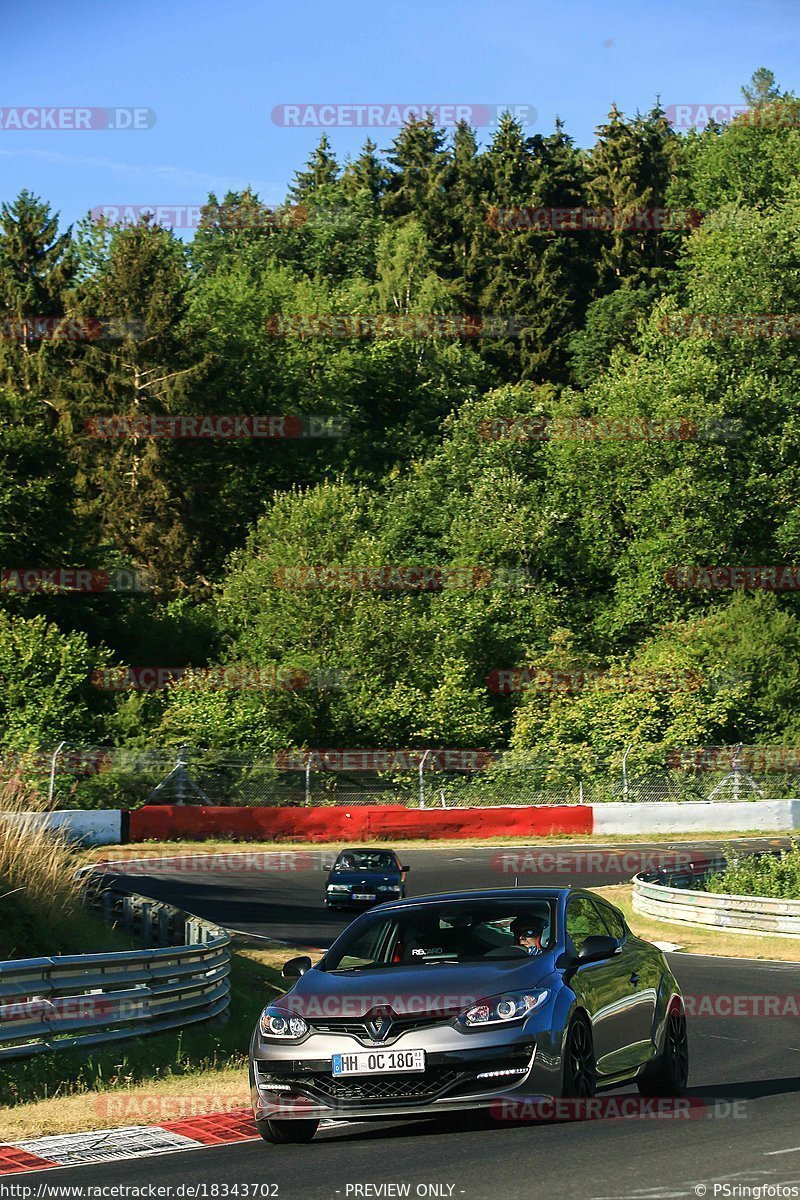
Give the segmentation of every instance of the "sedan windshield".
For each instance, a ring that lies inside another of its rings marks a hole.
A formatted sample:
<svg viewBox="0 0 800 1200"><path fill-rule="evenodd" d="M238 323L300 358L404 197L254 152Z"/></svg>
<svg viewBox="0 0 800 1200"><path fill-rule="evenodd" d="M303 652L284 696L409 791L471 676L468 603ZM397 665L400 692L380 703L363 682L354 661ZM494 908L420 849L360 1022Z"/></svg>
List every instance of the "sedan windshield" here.
<svg viewBox="0 0 800 1200"><path fill-rule="evenodd" d="M397 871L397 862L392 854L384 852L356 852L350 851L341 855L335 864L334 870L383 871Z"/></svg>
<svg viewBox="0 0 800 1200"><path fill-rule="evenodd" d="M478 901L436 906L415 906L393 912L376 913L345 932L325 958L324 970L349 971L370 969L522 958L551 949L555 942L554 900L545 898L518 902Z"/></svg>

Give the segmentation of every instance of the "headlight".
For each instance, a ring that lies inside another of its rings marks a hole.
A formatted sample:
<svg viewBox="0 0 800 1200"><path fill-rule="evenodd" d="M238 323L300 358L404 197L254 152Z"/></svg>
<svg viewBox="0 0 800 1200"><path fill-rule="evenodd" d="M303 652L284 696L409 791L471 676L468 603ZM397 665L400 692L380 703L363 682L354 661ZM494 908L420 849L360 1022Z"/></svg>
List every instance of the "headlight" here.
<svg viewBox="0 0 800 1200"><path fill-rule="evenodd" d="M260 1030L263 1036L291 1040L296 1040L304 1036L308 1031L307 1023L300 1017L287 1015L279 1009L274 1007L267 1007L262 1011L259 1021Z"/></svg>
<svg viewBox="0 0 800 1200"><path fill-rule="evenodd" d="M387 885L385 886L378 886L376 889L377 892L400 892L402 888L398 885L389 886Z"/></svg>
<svg viewBox="0 0 800 1200"><path fill-rule="evenodd" d="M334 884L330 884L326 886L328 892L339 893L349 893L350 889L350 885Z"/></svg>
<svg viewBox="0 0 800 1200"><path fill-rule="evenodd" d="M547 988L525 993L507 993L480 1001L475 1005L461 1013L457 1019L462 1026L472 1028L493 1024L499 1024L519 1020L527 1016L543 1005L549 995Z"/></svg>

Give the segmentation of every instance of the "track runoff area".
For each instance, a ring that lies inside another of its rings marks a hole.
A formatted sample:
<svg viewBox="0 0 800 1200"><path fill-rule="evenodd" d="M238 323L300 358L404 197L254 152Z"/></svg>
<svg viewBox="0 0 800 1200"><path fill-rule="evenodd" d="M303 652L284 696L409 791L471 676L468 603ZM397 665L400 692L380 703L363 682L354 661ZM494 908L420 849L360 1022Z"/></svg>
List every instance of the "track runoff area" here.
<svg viewBox="0 0 800 1200"><path fill-rule="evenodd" d="M37 1170L37 1148L17 1148L18 1170L8 1161L0 1181L0 1194L31 1200L51 1195L172 1198L277 1197L287 1200L379 1200L406 1196L511 1200L543 1196L551 1200L660 1200L669 1196L800 1197L800 964L676 954L668 958L687 998L691 1060L690 1087L684 1104L643 1103L635 1088L606 1093L584 1120L556 1109L550 1119L506 1120L480 1113L421 1120L324 1124L310 1145L271 1146L254 1137L245 1112L230 1114L215 1127L212 1117L181 1132L163 1126L83 1135L73 1157L67 1148L50 1150L56 1166ZM256 944L308 945L327 946L349 919L322 908L323 887L333 850L310 847L306 850L144 857L136 864L112 866L118 886L166 900L237 931ZM469 888L544 884L598 887L628 880L639 871L716 855L720 841L661 842L599 847L595 844L401 850L401 858L410 865L408 895ZM742 848L775 848L776 838L742 841ZM681 937L665 925L665 940Z"/></svg>

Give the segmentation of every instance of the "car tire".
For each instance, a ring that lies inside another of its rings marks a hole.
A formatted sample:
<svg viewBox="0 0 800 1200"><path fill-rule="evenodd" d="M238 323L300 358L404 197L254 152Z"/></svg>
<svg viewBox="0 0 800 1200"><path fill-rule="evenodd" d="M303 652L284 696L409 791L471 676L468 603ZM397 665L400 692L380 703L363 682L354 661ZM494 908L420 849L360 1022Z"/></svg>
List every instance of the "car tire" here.
<svg viewBox="0 0 800 1200"><path fill-rule="evenodd" d="M262 1139L271 1144L306 1143L310 1142L316 1133L319 1123L317 1119L304 1118L292 1119L276 1119L264 1118L256 1122L258 1131Z"/></svg>
<svg viewBox="0 0 800 1200"><path fill-rule="evenodd" d="M681 1003L673 1001L667 1019L662 1052L648 1063L636 1081L639 1093L646 1096L675 1097L682 1095L687 1087L689 1066L688 1043L685 1012Z"/></svg>
<svg viewBox="0 0 800 1200"><path fill-rule="evenodd" d="M588 1099L594 1097L596 1090L596 1067L591 1026L585 1017L576 1014L571 1020L565 1037L562 1070L562 1096L580 1099Z"/></svg>

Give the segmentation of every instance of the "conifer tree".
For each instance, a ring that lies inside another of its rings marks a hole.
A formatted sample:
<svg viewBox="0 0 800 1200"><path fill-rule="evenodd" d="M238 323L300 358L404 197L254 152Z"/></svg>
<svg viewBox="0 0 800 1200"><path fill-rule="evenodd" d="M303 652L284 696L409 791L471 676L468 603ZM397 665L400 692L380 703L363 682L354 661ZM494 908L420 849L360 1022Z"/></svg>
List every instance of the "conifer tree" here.
<svg viewBox="0 0 800 1200"><path fill-rule="evenodd" d="M74 263L70 250L70 229L59 235L57 214L51 213L49 206L24 189L12 204L3 203L0 209L0 307L6 313L18 316L54 316L60 314L64 290L74 273Z"/></svg>
<svg viewBox="0 0 800 1200"><path fill-rule="evenodd" d="M435 127L432 115L428 113L423 120L412 119L400 129L387 156L389 163L393 169L387 190L384 207L388 216L395 218L414 216L427 228L431 223L435 224L442 212L444 173L449 161L444 132Z"/></svg>
<svg viewBox="0 0 800 1200"><path fill-rule="evenodd" d="M367 194L375 205L379 203L386 189L389 179L389 171L377 153L377 145L369 138L358 157L346 165L343 178L345 191L348 197L354 197L360 194Z"/></svg>
<svg viewBox="0 0 800 1200"><path fill-rule="evenodd" d="M337 182L340 174L338 162L331 149L331 145L327 134L323 133L319 143L305 165L305 169L295 173L294 183L290 186L290 195L293 202L298 204L308 200L321 190Z"/></svg>

